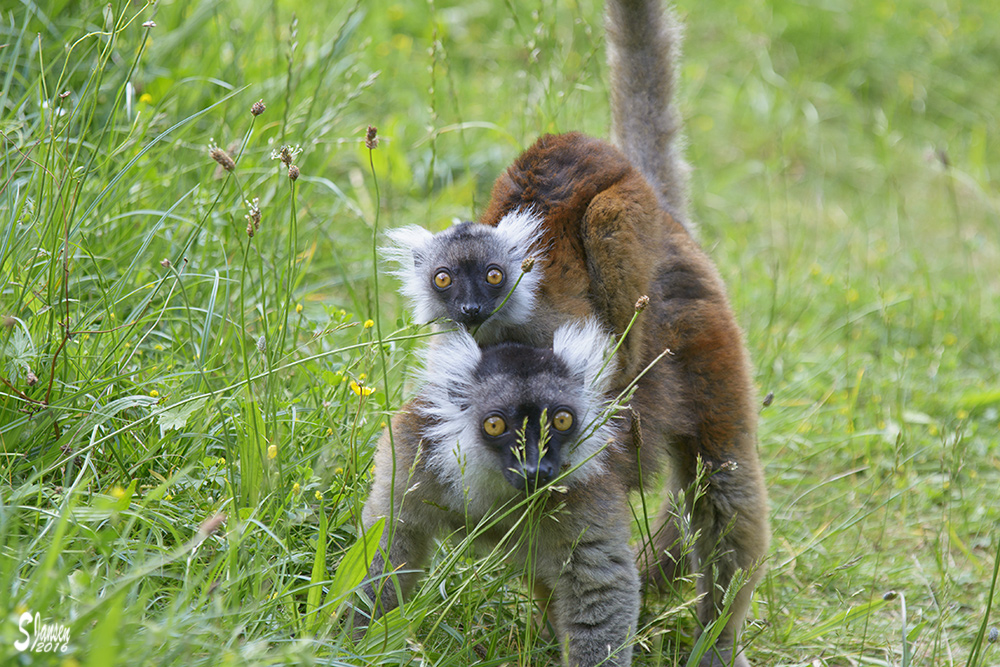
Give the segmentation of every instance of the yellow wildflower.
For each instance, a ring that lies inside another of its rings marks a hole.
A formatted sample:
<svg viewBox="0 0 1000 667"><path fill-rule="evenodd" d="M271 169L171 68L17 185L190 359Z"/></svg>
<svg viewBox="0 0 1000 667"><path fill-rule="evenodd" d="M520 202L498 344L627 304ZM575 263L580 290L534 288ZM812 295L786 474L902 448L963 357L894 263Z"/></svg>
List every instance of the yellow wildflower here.
<svg viewBox="0 0 1000 667"><path fill-rule="evenodd" d="M357 395L366 397L372 394L376 390L373 388L364 386L353 380L350 383L350 387L353 392Z"/></svg>

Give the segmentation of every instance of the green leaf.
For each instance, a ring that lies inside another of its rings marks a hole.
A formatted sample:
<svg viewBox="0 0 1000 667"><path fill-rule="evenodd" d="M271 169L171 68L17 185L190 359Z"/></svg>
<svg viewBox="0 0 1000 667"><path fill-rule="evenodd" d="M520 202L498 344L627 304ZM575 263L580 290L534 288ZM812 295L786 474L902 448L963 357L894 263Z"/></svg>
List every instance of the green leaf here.
<svg viewBox="0 0 1000 667"><path fill-rule="evenodd" d="M971 409L982 408L994 404L1000 403L1000 390L988 390L986 391L976 391L966 392L959 401L959 405L967 409Z"/></svg>
<svg viewBox="0 0 1000 667"><path fill-rule="evenodd" d="M319 512L319 532L317 538L317 546L310 581L310 588L307 595L306 608L307 612L306 621L306 626L310 631L315 632L317 623L317 611L321 600L322 584L326 579L326 553L328 530L328 522L325 507L321 504Z"/></svg>
<svg viewBox="0 0 1000 667"><path fill-rule="evenodd" d="M6 358L5 373L9 376L19 378L27 374L36 356L34 345L28 333L19 327L14 329L13 333L9 340L2 348L2 354Z"/></svg>
<svg viewBox="0 0 1000 667"><path fill-rule="evenodd" d="M357 645L357 652L362 655L373 654L387 655L407 649L407 639L411 633L411 628L418 626L423 620L427 613L425 609L411 611L411 619L403 615L403 607L397 607L374 621L369 627L364 637Z"/></svg>
<svg viewBox="0 0 1000 667"><path fill-rule="evenodd" d="M202 408L206 399L201 398L173 406L158 415L158 422L162 438L168 430L183 430L192 414Z"/></svg>
<svg viewBox="0 0 1000 667"><path fill-rule="evenodd" d="M216 316L214 312L220 280L219 270L215 270L214 280L208 303L206 310L205 320L202 332L202 339L199 351L199 363L202 368L206 366L210 351L210 344L213 318Z"/></svg>
<svg viewBox="0 0 1000 667"><path fill-rule="evenodd" d="M383 533L385 519L383 517L370 527L356 543L347 551L336 571L327 598L327 604L339 605L364 581L375 555Z"/></svg>

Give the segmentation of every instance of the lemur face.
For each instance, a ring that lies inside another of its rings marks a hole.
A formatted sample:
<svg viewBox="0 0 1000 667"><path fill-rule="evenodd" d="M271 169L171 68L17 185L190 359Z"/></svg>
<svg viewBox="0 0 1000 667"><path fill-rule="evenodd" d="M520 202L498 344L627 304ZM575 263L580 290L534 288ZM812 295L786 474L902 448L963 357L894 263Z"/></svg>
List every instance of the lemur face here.
<svg viewBox="0 0 1000 667"><path fill-rule="evenodd" d="M564 472L567 484L602 469L603 449L614 431L605 414L607 385L614 372L613 362L605 369L603 363L609 352L609 338L595 322L566 324L555 331L552 348L541 348L515 343L503 343L481 348L469 334L461 331L448 334L429 349L425 372L425 404L420 408L432 425L426 430L432 467L447 481L488 497L484 503L510 495L512 486L518 492L531 491L553 481Z"/></svg>
<svg viewBox="0 0 1000 667"><path fill-rule="evenodd" d="M392 243L383 253L399 267L395 272L402 282L402 292L411 300L415 319L421 324L445 317L473 332L489 320L492 326L521 326L530 321L540 272L521 274L522 261L534 252L541 233L541 218L527 210L507 215L496 227L470 222L461 223L435 235L419 227L409 227L389 232Z"/></svg>

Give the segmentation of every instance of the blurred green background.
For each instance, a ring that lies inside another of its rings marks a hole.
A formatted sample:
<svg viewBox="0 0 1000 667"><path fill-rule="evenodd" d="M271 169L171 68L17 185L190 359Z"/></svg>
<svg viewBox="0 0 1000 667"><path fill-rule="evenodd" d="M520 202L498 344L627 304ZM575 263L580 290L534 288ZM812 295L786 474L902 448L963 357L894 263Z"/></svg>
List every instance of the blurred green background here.
<svg viewBox="0 0 1000 667"><path fill-rule="evenodd" d="M0 2L0 477L0 662L15 664L559 664L559 651L535 619L518 575L497 558L476 556L461 539L445 540L413 601L377 641L354 643L343 628L344 602L362 570L345 555L355 543L373 447L384 421L412 392L405 379L419 337L385 273L376 287L373 245L386 227L417 223L436 230L482 211L495 176L541 133L574 130L607 136L608 87L600 2L189 2ZM726 279L755 364L759 394L775 393L761 413L760 447L771 492L774 548L745 633L756 665L991 665L1000 659L988 636L1000 517L1000 224L998 220L1000 5L990 1L778 2L679 3L686 27L681 95L693 171L692 200L703 243ZM693 588L645 600L636 664L674 664L691 650ZM27 611L71 630L67 652L17 652L18 616ZM293 182L275 154L284 144L301 175ZM236 159L231 173L212 161L210 143ZM372 152L363 145L367 125L377 126L380 143ZM254 205L261 213L252 239L245 230ZM225 525L202 524L222 511Z"/></svg>

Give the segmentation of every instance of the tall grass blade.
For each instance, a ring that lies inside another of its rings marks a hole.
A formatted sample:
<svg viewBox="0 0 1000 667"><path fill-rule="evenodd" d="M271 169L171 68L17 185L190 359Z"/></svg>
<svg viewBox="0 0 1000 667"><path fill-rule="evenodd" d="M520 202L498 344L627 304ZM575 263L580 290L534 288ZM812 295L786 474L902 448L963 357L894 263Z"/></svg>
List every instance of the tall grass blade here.
<svg viewBox="0 0 1000 667"><path fill-rule="evenodd" d="M204 369L209 360L213 319L215 318L215 309L220 280L219 270L215 269L213 282L206 307L206 313L202 331L202 336L201 345L199 351L199 364Z"/></svg>

